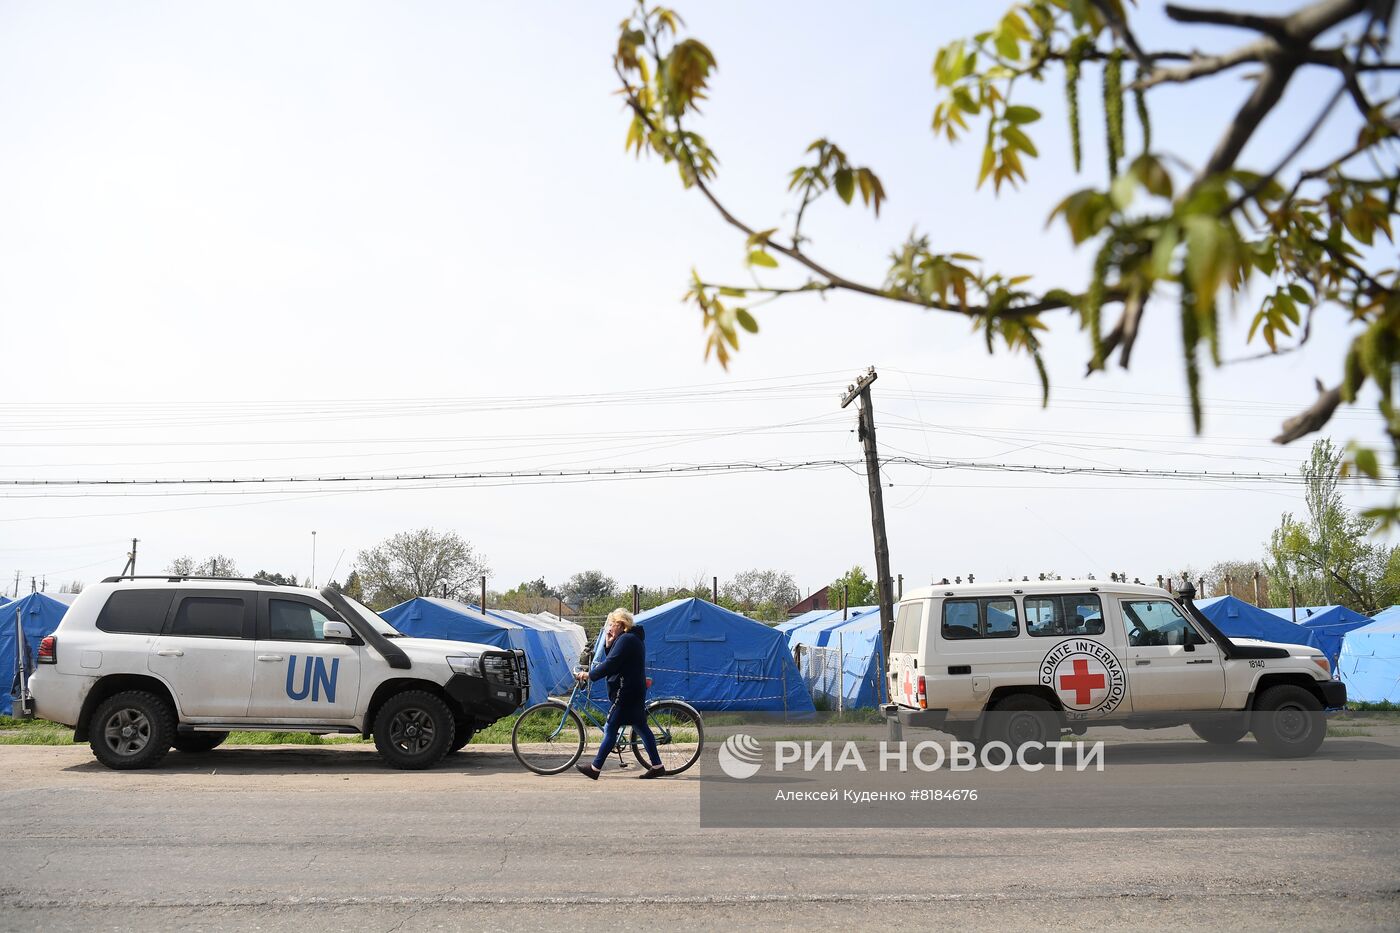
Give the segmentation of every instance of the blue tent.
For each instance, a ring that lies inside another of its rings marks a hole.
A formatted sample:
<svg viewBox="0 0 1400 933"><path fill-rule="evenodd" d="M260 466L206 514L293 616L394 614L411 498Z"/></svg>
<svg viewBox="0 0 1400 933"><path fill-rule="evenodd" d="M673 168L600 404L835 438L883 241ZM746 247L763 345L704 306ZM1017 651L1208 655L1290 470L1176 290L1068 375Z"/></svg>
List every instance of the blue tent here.
<svg viewBox="0 0 1400 933"><path fill-rule="evenodd" d="M813 609L773 626L775 630L786 633L790 632L795 629L831 615L833 611L840 613L840 610L822 609Z"/></svg>
<svg viewBox="0 0 1400 933"><path fill-rule="evenodd" d="M18 614L22 627L27 657L23 659L25 670L32 673L39 643L46 636L53 633L75 597L70 594L34 593L0 606L0 672L9 686L0 695L0 715L12 715L14 702L20 696L20 660L17 656L16 618Z"/></svg>
<svg viewBox="0 0 1400 933"><path fill-rule="evenodd" d="M1347 688L1349 701L1366 702L1400 702L1400 606L1393 606L1377 615L1372 623L1349 632L1345 635L1338 665L1341 677Z"/></svg>
<svg viewBox="0 0 1400 933"><path fill-rule="evenodd" d="M520 649L526 652L530 675L530 685L527 703L535 703L547 699L558 677L550 651L543 648L537 634L514 623L484 615L464 603L433 597L417 597L384 611L381 615L388 623L403 634L415 637L477 643L504 649Z"/></svg>
<svg viewBox="0 0 1400 933"><path fill-rule="evenodd" d="M874 707L879 704L883 659L880 635L880 607L852 607L844 620L842 610L837 610L787 633L789 649L820 647L840 650L840 662L836 671L813 671L813 652L801 651L802 669L806 679L810 682L814 701L821 700L830 708L838 706L838 693L845 708Z"/></svg>
<svg viewBox="0 0 1400 933"><path fill-rule="evenodd" d="M1314 607L1297 607L1297 623L1314 632L1321 648L1335 667L1338 663L1344 637L1347 632L1370 624L1372 619L1341 605ZM1291 622L1294 612L1289 608L1275 608L1265 610L1278 617Z"/></svg>
<svg viewBox="0 0 1400 933"><path fill-rule="evenodd" d="M789 653L782 632L699 598L676 600L638 614L635 619L645 632L647 671L653 682L649 695L653 698L672 696L681 698L703 711L763 711L812 712L815 708ZM606 705L606 686L601 682L592 684L591 698Z"/></svg>
<svg viewBox="0 0 1400 933"><path fill-rule="evenodd" d="M1316 633L1301 625L1296 625L1235 597L1229 595L1196 601L1195 605L1225 636L1257 639L1276 643L1304 645L1322 650L1322 645Z"/></svg>
<svg viewBox="0 0 1400 933"><path fill-rule="evenodd" d="M570 651L569 642L561 631L542 620L525 614L502 610L487 610L483 613L479 606L469 603L468 608L472 611L503 622L516 625L522 629L531 666L531 678L532 682L538 677L544 681L547 691L552 695L570 691L572 685L572 674L576 661L569 657Z"/></svg>

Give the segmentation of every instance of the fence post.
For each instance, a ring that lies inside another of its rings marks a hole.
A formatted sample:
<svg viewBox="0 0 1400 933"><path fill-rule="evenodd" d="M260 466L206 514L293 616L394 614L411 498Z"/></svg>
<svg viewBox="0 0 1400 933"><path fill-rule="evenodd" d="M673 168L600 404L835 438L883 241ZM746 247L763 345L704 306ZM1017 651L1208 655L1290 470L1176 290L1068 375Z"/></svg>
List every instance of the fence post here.
<svg viewBox="0 0 1400 933"><path fill-rule="evenodd" d="M838 690L837 694L838 702L838 715L844 715L844 638L843 633L838 632Z"/></svg>

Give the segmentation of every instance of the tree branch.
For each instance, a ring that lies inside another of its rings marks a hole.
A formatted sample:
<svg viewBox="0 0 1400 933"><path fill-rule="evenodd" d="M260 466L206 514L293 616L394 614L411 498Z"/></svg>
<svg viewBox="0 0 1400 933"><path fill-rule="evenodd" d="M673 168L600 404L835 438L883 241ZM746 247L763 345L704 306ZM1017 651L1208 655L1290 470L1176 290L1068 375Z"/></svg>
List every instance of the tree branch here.
<svg viewBox="0 0 1400 933"><path fill-rule="evenodd" d="M801 251L798 245L786 246L769 238L767 244L769 248L804 266L828 282L831 287L936 310L951 312L973 317L987 314L990 309L984 306L965 306L921 299L917 297L857 282L831 271ZM692 171L690 180L727 223L751 237L758 233L754 228L737 217L720 201L697 171ZM1069 299L1043 299L1034 303L996 310L995 315L1000 318L1028 317L1049 311L1071 308ZM665 135L652 120L650 115L637 99L620 68L615 63L615 70L622 82L628 105L654 135L661 138ZM672 158L686 165L692 164L670 144L666 143ZM1121 300L1121 296L1110 295L1104 300ZM677 132L681 131L680 120L676 119Z"/></svg>
<svg viewBox="0 0 1400 933"><path fill-rule="evenodd" d="M1304 411L1286 420L1282 426L1282 432L1272 440L1279 444L1287 444L1319 429L1330 419L1341 401L1341 385L1321 392L1314 404Z"/></svg>
<svg viewBox="0 0 1400 933"><path fill-rule="evenodd" d="M1287 41L1286 20L1279 17L1258 15L1231 11L1191 8L1168 3L1165 8L1166 15L1174 21L1182 23L1220 25L1246 29L1262 33L1278 41Z"/></svg>
<svg viewBox="0 0 1400 933"><path fill-rule="evenodd" d="M1242 64L1262 61L1269 51L1277 47L1271 40L1259 40L1222 55L1206 56L1195 54L1187 57L1187 64L1176 68L1154 68L1151 73L1139 81L1133 83L1130 87L1145 90L1163 83L1183 83L1224 71Z"/></svg>
<svg viewBox="0 0 1400 933"><path fill-rule="evenodd" d="M1140 67L1145 70L1153 68L1153 61L1144 51L1124 19L1117 16L1113 8L1107 0L1091 0L1105 18L1114 34L1128 50Z"/></svg>

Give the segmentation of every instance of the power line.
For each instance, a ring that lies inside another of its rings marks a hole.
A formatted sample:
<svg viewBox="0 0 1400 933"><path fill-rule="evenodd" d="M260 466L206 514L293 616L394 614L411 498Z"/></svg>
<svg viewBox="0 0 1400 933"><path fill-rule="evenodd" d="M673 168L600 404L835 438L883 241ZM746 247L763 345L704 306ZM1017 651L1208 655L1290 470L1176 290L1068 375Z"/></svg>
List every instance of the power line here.
<svg viewBox="0 0 1400 933"><path fill-rule="evenodd" d="M82 479L0 479L0 487L54 489L82 487L115 488L176 487L278 486L291 484L402 483L532 479L602 479L639 476L695 474L710 475L843 468L854 471L864 463L861 459L825 459L798 461L750 461L668 464L622 467L580 467L540 470L468 471L393 474L250 477ZM960 470L1053 475L1087 475L1126 478L1159 478L1295 485L1304 485L1307 479L1296 473L1224 472L1201 470L1160 470L1149 468L1003 463L901 456L881 459L881 467L906 466L937 470ZM1400 488L1400 480L1376 482L1357 477L1340 478L1341 485ZM42 493L37 496L1 493L0 497L17 498L44 497Z"/></svg>

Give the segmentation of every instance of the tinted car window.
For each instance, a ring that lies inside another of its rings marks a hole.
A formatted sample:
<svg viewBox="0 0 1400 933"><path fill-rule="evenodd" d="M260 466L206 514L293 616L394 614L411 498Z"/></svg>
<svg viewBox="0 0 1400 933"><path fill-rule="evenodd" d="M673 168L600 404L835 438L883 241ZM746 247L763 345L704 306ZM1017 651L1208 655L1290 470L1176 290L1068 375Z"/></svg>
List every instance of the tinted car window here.
<svg viewBox="0 0 1400 933"><path fill-rule="evenodd" d="M118 590L111 594L99 614L96 625L99 630L110 633L159 634L162 630L174 593L169 590Z"/></svg>
<svg viewBox="0 0 1400 933"><path fill-rule="evenodd" d="M269 638L273 639L286 640L324 640L323 632L326 616L309 604L297 601L280 599L268 599Z"/></svg>
<svg viewBox="0 0 1400 933"><path fill-rule="evenodd" d="M1104 634L1104 624L1100 599L1097 594L1071 594L1063 595L1026 597L1024 602L1028 631L1032 636L1098 635Z"/></svg>
<svg viewBox="0 0 1400 933"><path fill-rule="evenodd" d="M245 612L243 599L212 597L187 597L180 602L169 631L170 635L234 638L243 638Z"/></svg>

